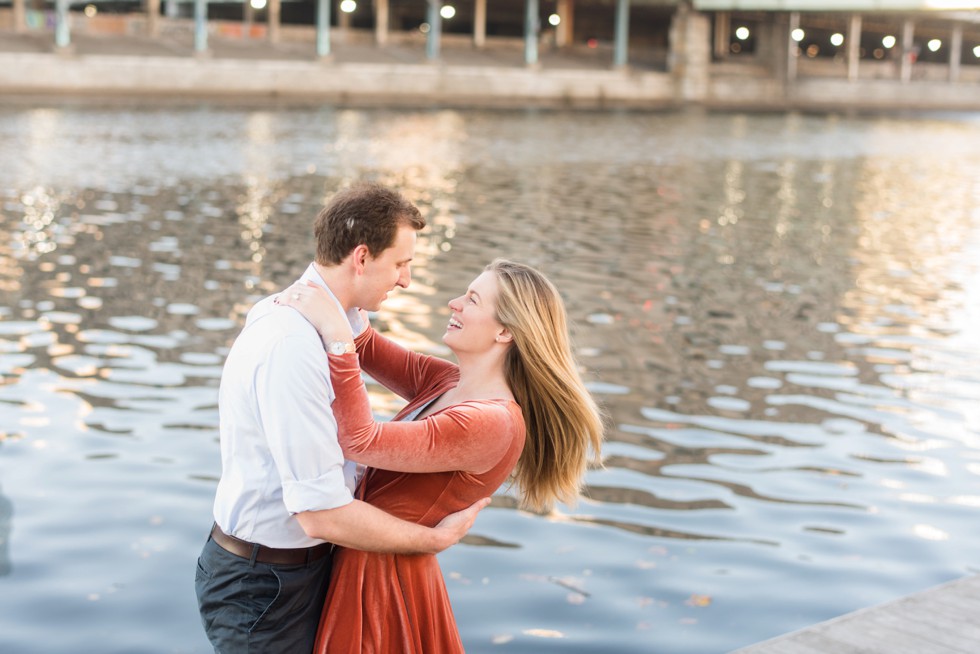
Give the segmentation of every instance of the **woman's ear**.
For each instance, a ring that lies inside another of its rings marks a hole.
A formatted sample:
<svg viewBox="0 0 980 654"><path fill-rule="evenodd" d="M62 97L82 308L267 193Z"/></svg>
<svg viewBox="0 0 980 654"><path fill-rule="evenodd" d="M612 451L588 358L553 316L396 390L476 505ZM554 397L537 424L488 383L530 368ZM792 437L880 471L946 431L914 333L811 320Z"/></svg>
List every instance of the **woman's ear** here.
<svg viewBox="0 0 980 654"><path fill-rule="evenodd" d="M508 343L513 341L513 336L511 332L506 328L502 328L495 337L495 341L501 343Z"/></svg>

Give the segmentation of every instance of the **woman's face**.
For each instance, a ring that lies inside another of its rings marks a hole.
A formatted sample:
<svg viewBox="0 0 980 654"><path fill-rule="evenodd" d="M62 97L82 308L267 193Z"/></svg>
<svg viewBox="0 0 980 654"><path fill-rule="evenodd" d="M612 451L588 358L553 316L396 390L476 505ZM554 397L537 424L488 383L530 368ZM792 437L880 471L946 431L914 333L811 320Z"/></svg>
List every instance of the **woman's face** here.
<svg viewBox="0 0 980 654"><path fill-rule="evenodd" d="M490 271L485 271L469 285L465 294L450 301L448 305L452 313L442 341L456 352L477 352L484 351L494 346L502 335L509 340L506 330L496 319L496 304L498 293L498 283L496 275Z"/></svg>

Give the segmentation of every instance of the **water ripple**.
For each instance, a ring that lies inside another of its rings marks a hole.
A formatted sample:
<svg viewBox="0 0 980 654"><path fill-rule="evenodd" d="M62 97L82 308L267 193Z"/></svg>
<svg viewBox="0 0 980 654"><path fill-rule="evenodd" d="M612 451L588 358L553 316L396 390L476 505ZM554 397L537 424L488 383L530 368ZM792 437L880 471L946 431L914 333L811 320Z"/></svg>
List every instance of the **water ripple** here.
<svg viewBox="0 0 980 654"><path fill-rule="evenodd" d="M0 572L17 602L0 602L18 652L91 640L122 651L206 651L193 602L174 570L190 570L208 526L220 462L217 445L217 388L224 357L251 304L291 282L312 257L309 222L332 190L363 176L396 185L422 209L430 225L419 238L411 288L397 292L373 320L406 345L442 356L447 302L496 255L525 261L544 270L563 292L584 377L610 419L602 467L588 472L582 502L540 516L519 510L512 489L501 489L463 544L439 556L466 644L526 652L556 641L565 650L723 652L974 570L980 469L980 285L980 133L970 120L792 115L402 111L309 107L286 110L210 107L124 109L81 105L1 109L0 160ZM391 416L401 400L368 383L379 416ZM70 636L52 639L52 619Z"/></svg>

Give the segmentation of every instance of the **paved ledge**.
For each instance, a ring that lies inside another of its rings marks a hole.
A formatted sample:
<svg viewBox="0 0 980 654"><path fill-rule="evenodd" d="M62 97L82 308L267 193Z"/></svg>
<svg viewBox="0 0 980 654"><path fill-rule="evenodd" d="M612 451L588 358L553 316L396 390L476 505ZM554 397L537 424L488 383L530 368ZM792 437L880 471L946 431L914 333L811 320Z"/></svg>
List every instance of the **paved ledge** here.
<svg viewBox="0 0 980 654"><path fill-rule="evenodd" d="M0 102L12 103L39 97L150 98L155 102L195 101L199 99L280 103L325 102L341 105L398 105L444 107L545 107L587 109L671 109L694 105L712 109L829 111L980 110L980 79L953 83L924 79L905 83L890 79L849 80L832 77L802 77L788 86L757 65L707 64L686 80L665 71L665 62L638 62L625 69L611 69L609 52L583 49L541 51L539 65L526 67L519 44L505 43L481 48L447 39L439 62L427 61L423 40L404 39L380 48L366 38L336 38L330 58L317 60L314 43L300 39L271 44L265 39L211 36L207 54L196 56L187 31L154 39L130 34L74 34L69 52L53 53L52 35L44 32L13 33L0 28Z"/></svg>
<svg viewBox="0 0 980 654"><path fill-rule="evenodd" d="M438 62L426 60L424 40L402 40L382 48L362 39L336 39L330 58L317 59L314 44L300 39L273 44L263 39L210 37L208 53L196 56L186 34L154 39L124 34L101 35L75 34L69 52L53 53L50 35L42 32L16 33L0 31L0 93L8 102L15 96L63 95L108 97L117 96L274 99L284 101L318 100L338 103L524 107L531 106L602 108L613 106L655 108L675 105L675 79L663 71L635 68L614 70L607 64L607 53L584 50L542 53L539 66L529 67L523 63L523 49L510 43L481 49L448 41Z"/></svg>
<svg viewBox="0 0 980 654"><path fill-rule="evenodd" d="M738 650L734 654L974 654L980 650L980 623L976 620L980 612L980 574L947 583L904 598L842 616L814 626Z"/></svg>
<svg viewBox="0 0 980 654"><path fill-rule="evenodd" d="M673 79L665 73L568 69L545 70L494 66L394 63L342 63L293 60L251 60L121 55L62 56L53 54L0 53L0 89L5 94L157 95L180 94L188 96L239 96L283 98L312 98L345 102L349 101L472 105L602 107L614 106L659 107L673 104Z"/></svg>

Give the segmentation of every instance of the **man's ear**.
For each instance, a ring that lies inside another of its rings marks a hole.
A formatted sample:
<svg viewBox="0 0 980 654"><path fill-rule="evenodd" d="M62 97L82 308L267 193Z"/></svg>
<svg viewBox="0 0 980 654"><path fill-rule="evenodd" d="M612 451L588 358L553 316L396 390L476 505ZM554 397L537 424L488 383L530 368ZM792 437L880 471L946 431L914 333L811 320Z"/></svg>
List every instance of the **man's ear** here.
<svg viewBox="0 0 980 654"><path fill-rule="evenodd" d="M357 275L363 274L366 262L371 255L367 246L363 244L359 244L351 253L351 259L354 270Z"/></svg>
<svg viewBox="0 0 980 654"><path fill-rule="evenodd" d="M495 337L495 341L501 343L508 343L513 341L513 336L511 332L507 328L503 328Z"/></svg>

